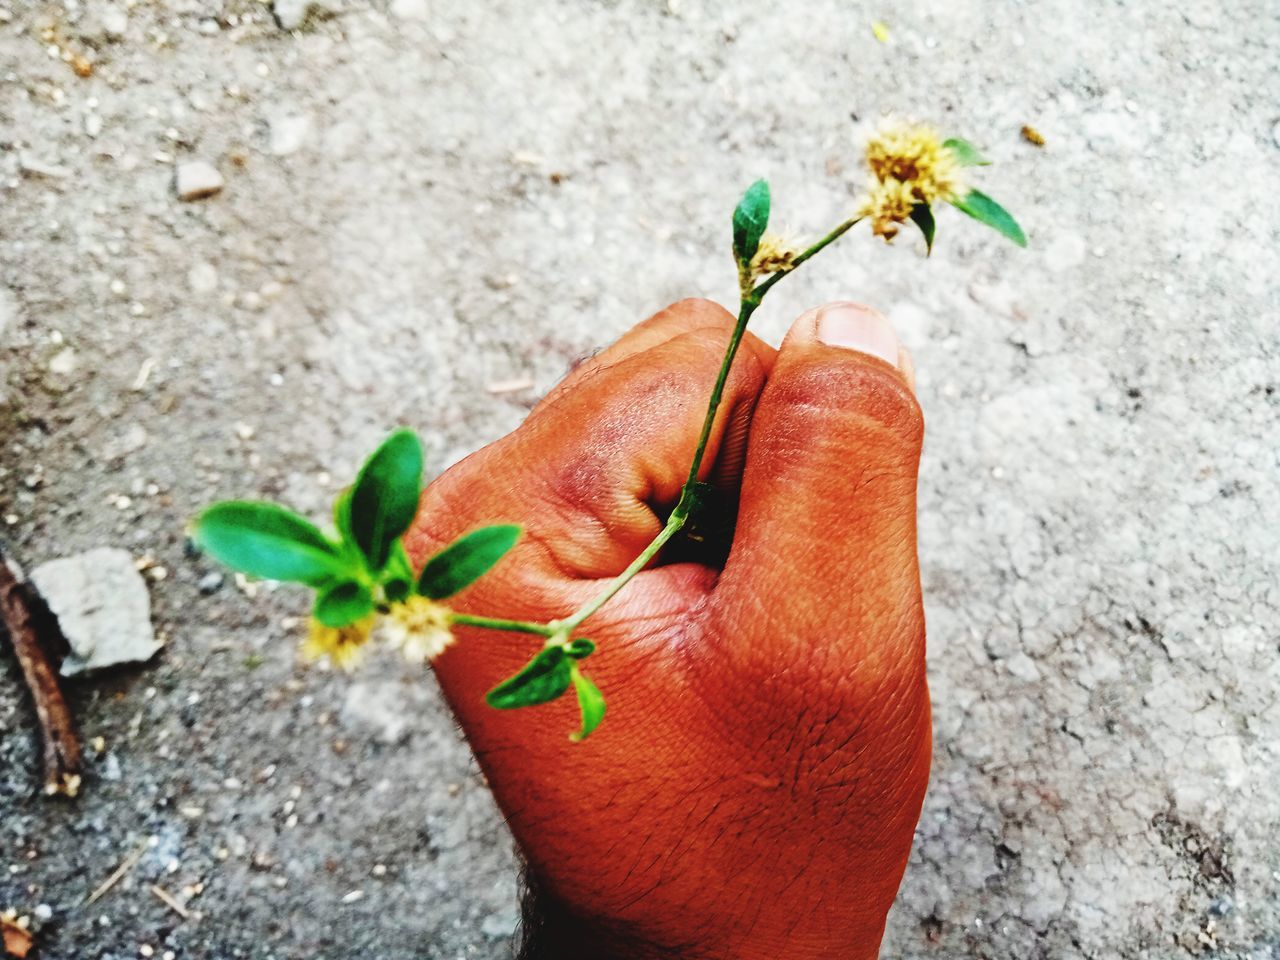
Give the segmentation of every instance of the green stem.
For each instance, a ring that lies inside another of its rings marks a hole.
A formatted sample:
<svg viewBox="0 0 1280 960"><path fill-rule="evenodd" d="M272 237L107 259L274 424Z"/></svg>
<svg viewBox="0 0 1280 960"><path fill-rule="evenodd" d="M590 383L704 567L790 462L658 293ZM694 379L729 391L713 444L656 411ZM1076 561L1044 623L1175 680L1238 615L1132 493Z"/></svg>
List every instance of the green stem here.
<svg viewBox="0 0 1280 960"><path fill-rule="evenodd" d="M636 574L640 572L674 534L680 530L687 518L689 512L680 513L678 507L668 519L662 530L625 570L612 579L603 591L569 617L549 624L552 633L570 634L583 622L607 602L629 582Z"/></svg>
<svg viewBox="0 0 1280 960"><path fill-rule="evenodd" d="M681 512L681 506L685 507L681 522L688 513L690 496L697 478L727 381L731 367L752 314L760 302L760 298L754 294L742 300L737 321L721 364L704 419L690 469L674 514Z"/></svg>
<svg viewBox="0 0 1280 960"><path fill-rule="evenodd" d="M752 295L742 300L738 317L718 373L709 401L687 478L682 488L680 498L663 528L655 538L627 568L610 581L603 591L568 618L553 624L563 631L571 632L621 590L659 551L671 537L683 527L692 509L692 492L708 445L716 414L721 403L730 370L750 318L760 301L758 296Z"/></svg>
<svg viewBox="0 0 1280 960"><path fill-rule="evenodd" d="M861 221L862 217L852 217L841 223L826 235L798 255L797 255L788 271L775 274L763 283L753 289L753 295L757 302L777 283L783 278L793 272L806 261L837 240L856 224Z"/></svg>
<svg viewBox="0 0 1280 960"><path fill-rule="evenodd" d="M617 594L661 549L686 523L693 508L693 493L731 368L751 317L767 292L782 279L842 236L862 218L856 217L846 220L797 256L789 270L775 274L763 283L749 289L745 281L738 317L713 388L687 477L676 505L662 529L648 546L596 596L568 617L545 625L456 614L451 615L453 622L496 629L523 631L549 637L558 635L569 636L586 620Z"/></svg>
<svg viewBox="0 0 1280 960"><path fill-rule="evenodd" d="M547 624L467 614L451 611L449 615L450 623L500 630L531 633L549 637L553 635L556 631Z"/></svg>

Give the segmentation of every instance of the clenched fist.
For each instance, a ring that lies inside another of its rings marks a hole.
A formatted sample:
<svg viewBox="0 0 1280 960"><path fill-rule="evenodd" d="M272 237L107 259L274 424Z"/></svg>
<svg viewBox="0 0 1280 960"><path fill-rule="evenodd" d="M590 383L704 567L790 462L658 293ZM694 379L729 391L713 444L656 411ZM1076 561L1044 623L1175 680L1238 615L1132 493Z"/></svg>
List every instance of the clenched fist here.
<svg viewBox="0 0 1280 960"><path fill-rule="evenodd" d="M903 872L928 779L931 740L914 500L923 421L911 387L910 363L884 318L862 306L838 302L800 316L778 351L748 334L733 367L702 470L737 523L710 529L703 554L670 548L579 630L599 646L584 667L608 698L608 717L582 745L568 742L578 716L571 696L541 707L499 712L485 705L484 692L522 667L542 642L537 637L464 628L434 668L525 856L540 899L529 953L541 958L728 960L874 957ZM510 558L456 599L456 608L531 620L563 618L596 594L651 541L679 496L734 318L712 302L684 300L651 318L565 378L517 430L458 464L429 486L407 545L416 564L472 527L504 521L522 524L526 533Z"/></svg>

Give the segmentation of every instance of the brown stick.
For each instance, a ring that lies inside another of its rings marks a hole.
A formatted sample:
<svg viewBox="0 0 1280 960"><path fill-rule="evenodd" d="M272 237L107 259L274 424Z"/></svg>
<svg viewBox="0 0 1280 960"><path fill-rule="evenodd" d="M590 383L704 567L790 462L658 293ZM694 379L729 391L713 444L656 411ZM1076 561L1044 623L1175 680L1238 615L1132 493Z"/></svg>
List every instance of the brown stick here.
<svg viewBox="0 0 1280 960"><path fill-rule="evenodd" d="M57 676L49 659L48 648L42 641L39 628L53 617L38 617L33 591L17 577L0 555L0 621L6 629L32 698L41 731L44 760L45 794L75 797L81 783L81 750L70 711L60 689ZM47 629L56 627L51 623Z"/></svg>

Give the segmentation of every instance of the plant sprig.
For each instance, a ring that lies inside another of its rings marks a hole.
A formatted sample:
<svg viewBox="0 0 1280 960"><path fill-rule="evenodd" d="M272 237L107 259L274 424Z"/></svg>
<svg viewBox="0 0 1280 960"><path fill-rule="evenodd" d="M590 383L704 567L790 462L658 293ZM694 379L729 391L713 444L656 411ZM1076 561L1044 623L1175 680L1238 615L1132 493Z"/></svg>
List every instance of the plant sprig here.
<svg viewBox="0 0 1280 960"><path fill-rule="evenodd" d="M699 474L729 374L751 317L773 286L867 218L876 234L890 241L908 219L919 228L930 253L937 233L933 206L944 201L1023 247L1028 241L1015 219L994 200L963 182L962 169L990 164L970 142L956 138L941 140L929 128L884 124L867 145L870 185L853 214L808 246L798 251L768 232L773 203L768 182L759 179L746 190L732 215L732 249L741 291L737 319L718 372L680 496L659 533L620 574L610 580L596 596L564 618L544 623L454 611L443 604L493 569L518 541L522 528L511 523L482 527L463 535L426 561L416 577L400 539L415 519L423 488L423 448L418 436L406 428L393 432L364 463L353 485L336 498L333 534L325 533L308 519L270 502L232 501L211 505L194 521L193 540L205 552L248 576L301 583L316 591L310 649L345 665L359 653L381 617L396 643L413 657L433 658L452 640L451 626L523 632L544 638L543 646L521 670L489 691L485 700L496 709L513 709L551 702L574 689L582 721L571 739L583 741L601 724L606 712L604 696L581 668L596 646L576 631L632 580L692 518L699 506Z"/></svg>

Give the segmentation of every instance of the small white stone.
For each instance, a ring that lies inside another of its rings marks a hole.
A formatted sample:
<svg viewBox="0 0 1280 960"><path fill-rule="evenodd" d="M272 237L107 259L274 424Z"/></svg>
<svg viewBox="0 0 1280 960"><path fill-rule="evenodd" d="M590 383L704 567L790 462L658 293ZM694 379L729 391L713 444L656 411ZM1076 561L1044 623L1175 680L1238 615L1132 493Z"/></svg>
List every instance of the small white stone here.
<svg viewBox="0 0 1280 960"><path fill-rule="evenodd" d="M55 355L49 362L49 369L51 373L61 376L67 376L74 372L77 365L76 353L72 348L68 347Z"/></svg>
<svg viewBox="0 0 1280 960"><path fill-rule="evenodd" d="M308 114L282 114L272 118L269 122L269 152L275 156L288 156L298 151L309 138L313 122Z"/></svg>
<svg viewBox="0 0 1280 960"><path fill-rule="evenodd" d="M99 114L91 113L85 116L83 125L86 135L91 138L96 138L102 132L103 126L103 119Z"/></svg>
<svg viewBox="0 0 1280 960"><path fill-rule="evenodd" d="M298 29L305 20L311 6L310 0L275 0L272 6L273 13L280 27L286 30Z"/></svg>
<svg viewBox="0 0 1280 960"><path fill-rule="evenodd" d="M104 32L108 38L115 40L121 39L128 30L128 15L125 10L115 6L106 6L100 14L100 18Z"/></svg>
<svg viewBox="0 0 1280 960"><path fill-rule="evenodd" d="M185 201L192 201L214 196L222 190L225 182L220 173L211 165L206 162L196 160L177 165L175 176L175 189L179 198Z"/></svg>
<svg viewBox="0 0 1280 960"><path fill-rule="evenodd" d="M402 19L419 20L426 20L430 16L426 0L392 0L390 10L393 15Z"/></svg>
<svg viewBox="0 0 1280 960"><path fill-rule="evenodd" d="M22 172L27 175L55 179L63 179L69 177L72 172L69 168L55 164L49 163L31 156L21 155L19 159L19 165Z"/></svg>
<svg viewBox="0 0 1280 960"><path fill-rule="evenodd" d="M216 268L208 262L202 261L192 266L188 272L188 282L192 291L199 294L209 294L215 291L218 285L218 276Z"/></svg>
<svg viewBox="0 0 1280 960"><path fill-rule="evenodd" d="M112 548L100 548L78 555L41 564L32 571L30 578L57 619L71 649L62 666L63 676L69 676L126 663L141 662L149 659L163 646L155 637L150 619L150 600L145 583L127 552Z"/></svg>
<svg viewBox="0 0 1280 960"><path fill-rule="evenodd" d="M351 904L356 902L363 898L364 894L363 890L356 889L358 890L353 890L343 896L341 902L344 904Z"/></svg>

